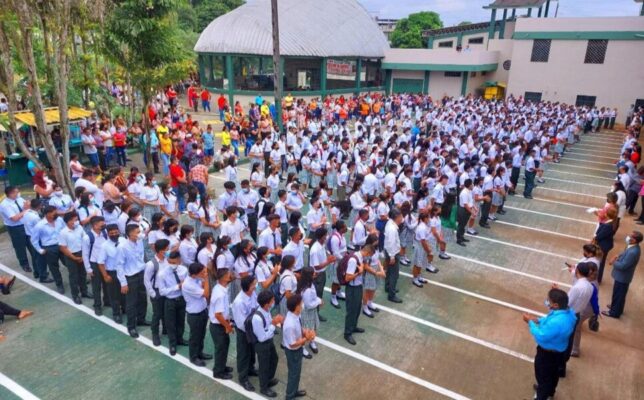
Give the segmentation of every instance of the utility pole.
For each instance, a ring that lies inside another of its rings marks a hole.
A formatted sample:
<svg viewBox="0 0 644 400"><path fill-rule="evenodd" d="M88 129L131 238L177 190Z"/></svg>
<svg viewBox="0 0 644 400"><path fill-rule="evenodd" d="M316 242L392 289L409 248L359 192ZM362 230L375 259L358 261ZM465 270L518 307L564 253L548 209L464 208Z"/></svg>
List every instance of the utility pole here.
<svg viewBox="0 0 644 400"><path fill-rule="evenodd" d="M283 133L282 114L282 95L283 77L281 65L280 54L279 28L278 9L278 4L277 0L271 0L272 27L273 45L273 58L274 80L274 93L275 105L280 133Z"/></svg>

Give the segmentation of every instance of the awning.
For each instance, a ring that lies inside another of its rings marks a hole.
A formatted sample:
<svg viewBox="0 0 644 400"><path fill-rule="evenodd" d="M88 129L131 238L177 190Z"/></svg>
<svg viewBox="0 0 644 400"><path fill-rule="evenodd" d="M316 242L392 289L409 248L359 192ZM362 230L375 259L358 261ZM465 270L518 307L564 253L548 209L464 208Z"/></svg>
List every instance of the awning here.
<svg viewBox="0 0 644 400"><path fill-rule="evenodd" d="M92 112L78 107L69 107L68 112L68 117L70 122L80 120L91 116ZM59 124L59 111L58 107L44 108L45 119L46 125L54 125ZM22 123L35 127L37 126L34 114L29 111L17 111L15 115L16 120Z"/></svg>

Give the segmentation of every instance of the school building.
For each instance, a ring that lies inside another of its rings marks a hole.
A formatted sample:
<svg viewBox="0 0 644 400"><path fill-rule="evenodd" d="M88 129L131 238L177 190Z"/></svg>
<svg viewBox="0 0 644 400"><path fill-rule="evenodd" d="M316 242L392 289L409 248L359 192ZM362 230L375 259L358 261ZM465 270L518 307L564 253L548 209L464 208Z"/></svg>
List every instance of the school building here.
<svg viewBox="0 0 644 400"><path fill-rule="evenodd" d="M388 92L427 92L435 98L473 94L484 95L486 88L493 88L501 98L510 94L534 100L558 101L570 104L585 104L618 108L620 115L624 116L632 104L644 104L644 17L554 18L548 0L497 0L484 8L490 9L491 19L487 22L439 29L423 32L429 49L387 49L382 66L386 75L385 87Z"/></svg>
<svg viewBox="0 0 644 400"><path fill-rule="evenodd" d="M490 11L490 21L423 32L427 49L392 49L377 23L356 0L327 0L323 2L279 0L281 62L284 90L299 98L370 92L401 92L428 93L435 98L473 94L501 98L510 94L534 100L558 101L570 104L588 104L618 109L620 116L624 117L631 104L644 104L644 17L555 18L550 0L496 0L484 8ZM227 95L230 105L239 100L244 107L259 94L272 103L273 75L270 0L257 0L245 4L213 21L202 33L194 49L198 53L200 81L214 93Z"/></svg>

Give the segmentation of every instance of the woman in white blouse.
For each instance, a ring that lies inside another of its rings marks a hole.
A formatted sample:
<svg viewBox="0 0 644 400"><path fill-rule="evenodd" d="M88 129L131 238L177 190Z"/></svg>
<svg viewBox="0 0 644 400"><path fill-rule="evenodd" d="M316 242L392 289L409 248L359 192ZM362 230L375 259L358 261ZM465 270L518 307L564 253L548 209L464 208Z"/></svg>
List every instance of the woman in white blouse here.
<svg viewBox="0 0 644 400"><path fill-rule="evenodd" d="M181 227L179 239L180 239L179 252L181 257L181 261L184 266L189 265L195 262L197 253L197 249L198 245L193 237L194 229L191 225L185 225Z"/></svg>
<svg viewBox="0 0 644 400"><path fill-rule="evenodd" d="M155 181L154 174L151 172L147 172L145 175L145 183L140 189L139 196L141 203L143 207L143 214L146 219L151 220L154 214L159 211L159 202L160 194Z"/></svg>
<svg viewBox="0 0 644 400"><path fill-rule="evenodd" d="M200 235L199 240L199 246L197 249L197 261L201 264L206 267L210 266L215 254L214 238L211 232L205 232Z"/></svg>

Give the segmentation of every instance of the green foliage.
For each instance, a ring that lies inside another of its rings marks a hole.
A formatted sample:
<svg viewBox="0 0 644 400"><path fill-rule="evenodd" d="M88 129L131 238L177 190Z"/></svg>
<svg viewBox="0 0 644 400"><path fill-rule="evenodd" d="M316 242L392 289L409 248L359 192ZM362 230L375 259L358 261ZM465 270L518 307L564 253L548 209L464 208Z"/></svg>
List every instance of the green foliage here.
<svg viewBox="0 0 644 400"><path fill-rule="evenodd" d="M391 41L392 47L403 48L422 48L426 46L422 37L422 31L441 28L443 25L439 15L435 12L425 11L411 14L406 18L401 19L397 24L391 35Z"/></svg>
<svg viewBox="0 0 644 400"><path fill-rule="evenodd" d="M144 99L149 99L155 90L184 78L196 66L190 49L186 49L181 40L181 30L178 26L175 10L181 3L177 0L124 0L116 5L109 17L105 31L105 50L112 60L129 73L132 85L140 91Z"/></svg>
<svg viewBox="0 0 644 400"><path fill-rule="evenodd" d="M238 7L244 3L244 0L193 0L192 3L195 8L197 19L197 27L196 31L200 33L202 31L216 18Z"/></svg>

